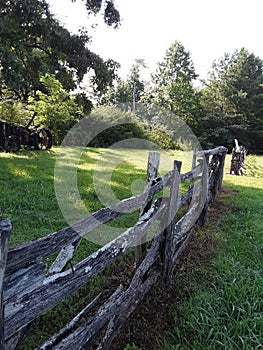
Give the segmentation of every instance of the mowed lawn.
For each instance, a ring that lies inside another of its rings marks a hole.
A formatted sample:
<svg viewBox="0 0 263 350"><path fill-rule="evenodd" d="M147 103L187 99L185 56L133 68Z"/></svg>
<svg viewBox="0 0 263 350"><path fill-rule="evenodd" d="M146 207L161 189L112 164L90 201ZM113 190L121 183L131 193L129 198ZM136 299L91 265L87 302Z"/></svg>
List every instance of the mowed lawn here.
<svg viewBox="0 0 263 350"><path fill-rule="evenodd" d="M37 239L69 225L67 218L64 218L59 206L54 185L54 172L57 171L62 178L56 182L65 181L65 193L69 193L65 200L70 201L70 195L72 188L67 186L72 184L67 180L72 174L72 168L76 170L77 186L82 202L87 210L83 212L83 217L103 207L114 204L123 199L142 192L145 184L147 167L148 151L136 150L112 150L91 148L77 151L72 150L60 153L59 148L55 148L49 152L43 152L25 151L14 154L10 153L0 153L0 209L4 218L9 218L12 222L13 228L10 245L12 246ZM183 160L183 171L189 170L191 166L191 153L176 151L161 153L160 173L163 174L172 169L173 159L177 158ZM124 219L128 226L133 224L135 217ZM72 208L76 205L73 201Z"/></svg>
<svg viewBox="0 0 263 350"><path fill-rule="evenodd" d="M220 243L217 255L207 266L195 270L186 278L191 284L191 296L177 307L171 309L174 319L174 325L165 338L158 341L157 349L263 349L262 303L263 287L263 237L262 233L263 205L263 157L251 155L246 159L247 175L242 177L229 175L230 155L228 155L225 168L224 185L231 192L223 197L226 207L220 226L216 230L216 237ZM87 210L87 214L123 199L142 192L145 185L148 151L125 150L86 149L81 153L79 151L60 154L58 147L49 152L21 152L16 154L0 153L0 209L4 218L10 218L13 226L10 245L13 246L37 239L69 225L68 219L63 216L58 203L54 183L54 172L59 166L64 179L56 181L65 181L71 174L72 167L76 168L77 185L81 200ZM72 315L65 315L65 305L57 308L53 313L44 317L33 328L23 349L30 349L64 325L78 311L66 305ZM191 153L176 151L161 153L160 173L164 174L172 168L173 159L183 160L183 173L191 169ZM138 217L138 212L123 217L114 224L124 230L135 223ZM104 285L97 278L89 287L91 291L83 300L83 304L77 306L82 308ZM98 247L87 240L79 249L79 259L84 258ZM72 206L79 207L73 201ZM75 296L80 301L80 295Z"/></svg>
<svg viewBox="0 0 263 350"><path fill-rule="evenodd" d="M246 350L263 349L263 199L263 156L249 155L245 161L247 176L237 176L229 175L230 156L227 157L224 180L223 184L226 188L220 199L225 207L222 214L222 219L219 227L211 227L208 221L206 234L213 234L218 242L219 247L215 258L205 266L194 269L186 278L189 284L189 297L182 296L182 303L172 311L174 325L165 338L160 341L157 349L168 350L183 349L206 350L216 350L225 349Z"/></svg>
<svg viewBox="0 0 263 350"><path fill-rule="evenodd" d="M82 149L68 150L60 152L59 148L55 148L48 152L23 151L15 154L7 153L0 153L0 209L4 218L9 218L13 226L10 243L11 247L40 238L65 227L69 225L68 218L62 215L58 202L54 182L54 173L58 185L64 184L69 185L68 180L72 174L72 169L76 170L77 186L82 202L87 210L83 214L87 215L105 206L113 204L125 198L141 193L145 187L148 151L136 150ZM101 277L97 278L53 310L38 320L31 329L22 349L32 349L56 332L67 323L91 300L105 288L110 288L111 273L107 272L108 277ZM161 152L160 175L172 169L173 159L180 158L183 162L183 171L190 170L192 153L179 152ZM98 244L95 244L89 240L83 240L77 251L76 258L73 259L73 264L84 258L98 248ZM134 224L138 218L138 210L134 213L125 215L114 222L110 225L119 228L123 231ZM72 188L62 186L69 195L68 200L74 209L79 209L71 197ZM50 264L52 260L46 259L45 261ZM61 173L61 179L57 175Z"/></svg>

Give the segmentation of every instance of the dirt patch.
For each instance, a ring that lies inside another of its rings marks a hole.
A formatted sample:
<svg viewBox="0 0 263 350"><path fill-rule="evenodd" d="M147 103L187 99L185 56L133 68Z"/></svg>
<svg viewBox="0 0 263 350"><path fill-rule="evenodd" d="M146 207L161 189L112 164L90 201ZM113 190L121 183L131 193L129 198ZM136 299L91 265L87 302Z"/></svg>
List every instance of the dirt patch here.
<svg viewBox="0 0 263 350"><path fill-rule="evenodd" d="M207 221L207 228L201 231L197 231L186 249L178 261L176 265L174 277L169 288L160 280L158 284L153 287L146 297L143 302L132 315L119 334L113 342L110 350L123 350L127 344L135 344L143 350L152 350L157 348L157 341L164 336L167 331L173 327L174 319L173 321L172 312L177 306L181 302L191 294L187 281L192 270L205 265L214 257L218 249L219 240L217 236L218 229L223 215L228 212L231 206L230 199L236 192L223 187L219 196L213 205L210 206Z"/></svg>

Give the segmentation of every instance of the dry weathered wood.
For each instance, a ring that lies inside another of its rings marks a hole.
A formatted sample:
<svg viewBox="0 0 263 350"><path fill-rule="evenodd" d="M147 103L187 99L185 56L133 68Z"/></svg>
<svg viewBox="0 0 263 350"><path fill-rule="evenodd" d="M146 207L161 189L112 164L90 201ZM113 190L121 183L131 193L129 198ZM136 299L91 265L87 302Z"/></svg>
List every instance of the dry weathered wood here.
<svg viewBox="0 0 263 350"><path fill-rule="evenodd" d="M240 145L239 147L238 141L239 140L235 139L235 148L232 149L232 154L230 170L230 174L234 173L236 175L245 175L245 167L244 162L246 157L247 151L247 150L244 146Z"/></svg>
<svg viewBox="0 0 263 350"><path fill-rule="evenodd" d="M149 202L154 196L156 194L163 190L164 187L167 186L170 180L172 172L168 173L161 179L156 180L156 183L152 186L147 194L145 193L126 199L125 199L113 206L99 210L88 217L78 222L74 225L56 232L37 240L14 248L9 251L8 254L6 272L10 273L20 268L28 265L35 261L52 254L66 246L70 245L79 240L85 235L101 225L111 221L126 213L132 212L140 208L145 202Z"/></svg>
<svg viewBox="0 0 263 350"><path fill-rule="evenodd" d="M48 272L48 275L50 275L61 272L64 270L68 263L73 257L75 252L81 241L81 237L74 242L69 244L69 245L62 248L55 260L50 268Z"/></svg>
<svg viewBox="0 0 263 350"><path fill-rule="evenodd" d="M200 227L204 227L206 223L207 214L208 210L209 198L208 199L209 173L209 154L208 152L205 156L204 163L204 167L202 176L202 180L201 184L203 192L204 197L203 206L202 210L197 221L200 226Z"/></svg>
<svg viewBox="0 0 263 350"><path fill-rule="evenodd" d="M0 350L5 350L4 339L5 334L4 313L3 294L4 278L6 267L9 240L12 228L11 224L9 220L2 220L0 217Z"/></svg>
<svg viewBox="0 0 263 350"><path fill-rule="evenodd" d="M175 252L173 257L172 258L172 264L174 268L175 266L175 264L178 259L182 253L188 245L189 243L192 238L194 231L195 231L193 227L186 235L186 237L183 241L180 246Z"/></svg>
<svg viewBox="0 0 263 350"><path fill-rule="evenodd" d="M154 196L156 194L163 190L163 188L167 186L172 176L172 172L168 172L162 179L157 179L155 184L149 190L147 198L145 198L145 193L123 200L119 203L110 207L101 209L90 216L78 222L74 225L53 233L47 236L32 242L13 248L8 253L7 266L6 268L8 274L35 261L52 254L66 246L74 243L82 238L81 234L86 234L96 228L100 225L113 220L126 213L133 212L141 207L145 201L149 202Z"/></svg>
<svg viewBox="0 0 263 350"><path fill-rule="evenodd" d="M43 262L39 262L26 268L23 268L17 271L10 275L5 276L4 282L3 297L5 303L7 308L9 303L13 301L19 300L22 296L28 293L42 285L45 278L46 270L46 266ZM8 309L6 309L6 312L9 312Z"/></svg>
<svg viewBox="0 0 263 350"><path fill-rule="evenodd" d="M20 350L24 340L28 334L28 332L33 323L32 321L31 323L27 325L5 342L5 346L7 350L9 349L16 350Z"/></svg>
<svg viewBox="0 0 263 350"><path fill-rule="evenodd" d="M207 155L209 156L217 154L222 154L226 152L227 152L227 148L223 146L221 146L208 150L196 152L196 156L199 157L203 157Z"/></svg>
<svg viewBox="0 0 263 350"><path fill-rule="evenodd" d="M184 216L177 221L175 225L173 239L173 244L174 250L175 250L177 246L185 237L191 229L195 224L198 217L198 213L200 212L198 207L199 203L195 202Z"/></svg>
<svg viewBox="0 0 263 350"><path fill-rule="evenodd" d="M126 199L111 207L102 209L72 226L54 233L40 240L12 249L8 254L8 263L5 278L4 296L6 305L5 326L6 346L14 348L19 340L24 336L26 328L37 317L45 313L89 281L108 266L144 236L151 226L158 220L159 227L145 258L135 273L130 285L125 291L119 289L110 300L100 307L98 311L78 328L69 335L65 335L79 320L80 315L42 346L46 344L52 349L72 349L93 348L95 337L108 325L107 331L99 349L108 349L110 344L131 313L163 272L164 253L163 248L169 246L169 270L169 277L178 257L185 248L192 236L195 224L203 205L205 196L205 203L202 214L205 221L209 198L208 193L208 186L211 194L211 199L215 197L222 183L225 156L227 149L221 146L214 149L196 153L198 166L194 160L191 172L177 176L173 170L167 173L162 179L157 178L157 171L143 194ZM73 256L75 249L83 235L88 233L100 225L108 222L126 213L142 208L142 214L135 226L130 228L117 238L72 268L63 272L67 263ZM44 278L45 270L45 265L40 262L42 258L61 250L55 262L49 271L49 276ZM187 213L177 222L173 219L173 213L191 197L193 198ZM149 208L146 204L151 202L155 194L163 190L167 186L171 186L169 205L167 199L160 198ZM190 180L192 185L190 189L182 198L178 199L178 184ZM167 224L167 220L172 222L169 235L164 235L164 228ZM213 158L206 169L202 162L205 157L208 161L210 156ZM171 208L167 219L167 207ZM32 281L28 281L31 271ZM176 176L177 187L174 186Z"/></svg>
<svg viewBox="0 0 263 350"><path fill-rule="evenodd" d="M224 174L225 161L227 152L226 152L222 154L220 159L219 168L218 186L218 192L221 189L222 185L223 178Z"/></svg>
<svg viewBox="0 0 263 350"><path fill-rule="evenodd" d="M152 183L158 176L158 172L160 160L160 153L156 152L149 152L147 168L147 173L146 186L149 185L147 186L151 187Z"/></svg>
<svg viewBox="0 0 263 350"><path fill-rule="evenodd" d="M91 317L84 323L73 332L58 343L54 346L52 350L61 350L65 349L66 350L71 349L78 350L82 350L84 345L95 335L98 329L102 329L107 322L112 318L119 305L118 300L123 291L123 287L121 284L107 301L99 308L95 315Z"/></svg>
<svg viewBox="0 0 263 350"><path fill-rule="evenodd" d="M164 264L163 273L164 279L168 282L170 281L172 266L171 265L174 247L173 246L173 239L175 224L175 217L178 207L179 188L180 182L180 172L182 163L174 160L173 177L171 185L170 193L167 211L166 217L167 217L166 229L166 233L164 257Z"/></svg>
<svg viewBox="0 0 263 350"><path fill-rule="evenodd" d="M44 257L48 256L59 250L65 246L77 241L84 235L84 232L89 232L97 227L101 224L106 223L122 215L122 212L114 210L111 206L110 208L104 208L94 213L71 227L68 227L43 238L11 249L8 254L7 271L9 273L21 267L27 266L29 264ZM136 201L138 209L143 201L143 196L140 198L133 197L130 201L128 200L123 203L119 206L118 210L124 210L124 208L129 208L131 202L135 205Z"/></svg>
<svg viewBox="0 0 263 350"><path fill-rule="evenodd" d="M122 304L119 306L122 312L118 311L118 316L114 316L111 328L107 335L98 349L107 350L111 348L111 344L114 339L118 334L128 318L131 314L137 308L144 298L146 294L150 291L151 287L156 283L160 273L156 272L148 276L147 279L134 290L127 290L122 299ZM88 345L87 349L93 350L93 347L88 343L84 345Z"/></svg>
<svg viewBox="0 0 263 350"><path fill-rule="evenodd" d="M213 156L211 161L209 165L209 174L208 195L208 203L210 203L214 201L214 200L217 196L222 184L223 175L224 167L226 152L221 154L215 155Z"/></svg>
<svg viewBox="0 0 263 350"><path fill-rule="evenodd" d="M189 180L195 179L202 171L202 166L203 165L199 164L197 165L193 168L192 169L192 170L184 174L182 174L180 175L181 179L181 183L183 183Z"/></svg>
<svg viewBox="0 0 263 350"><path fill-rule="evenodd" d="M134 245L139 236L143 236L145 233L161 214L165 207L166 203L160 199L157 199L151 209L141 217L140 221L134 226L125 231L123 234L75 266L73 273L71 269L64 272L51 276L45 280L43 286L23 296L19 301L8 306L12 313L7 315L5 320L6 326L6 337L9 338L21 328L39 316L45 313L85 284L117 259L118 256Z"/></svg>
<svg viewBox="0 0 263 350"><path fill-rule="evenodd" d="M70 348L79 349L93 349L92 344L93 337L111 320L114 331L108 330L108 333L101 348L105 349L110 346L109 342L113 340L119 330L125 321L139 304L156 280L159 275L159 272L152 273L147 276L147 273L159 257L160 247L162 243L162 233L158 233L155 237L152 245L145 258L137 270L128 289L124 292L117 294L118 298L112 298L112 300L108 301L97 311L95 315L73 333L59 343L53 350L72 349Z"/></svg>
<svg viewBox="0 0 263 350"><path fill-rule="evenodd" d="M161 275L160 264L161 257L160 256L163 239L164 231L158 230L153 240L152 245L147 254L145 258L137 270L133 278L129 287L125 292L122 297L123 300L117 313L113 319L111 320L111 324L106 335L103 340L98 350L101 349L105 350L109 348L112 342L129 316L134 311L145 296L148 292L153 284L156 283L157 278Z"/></svg>
<svg viewBox="0 0 263 350"><path fill-rule="evenodd" d="M196 159L197 161L196 153L193 153L192 162L192 168L191 170L193 173L196 167ZM189 187L189 191L193 190L194 186L195 178L194 175L191 179ZM188 205L190 205L191 201L192 198L189 198L188 203L187 201ZM199 164L199 165L201 169L201 164Z"/></svg>
<svg viewBox="0 0 263 350"><path fill-rule="evenodd" d="M89 304L64 327L56 334L49 339L37 348L39 349L37 350L45 350L52 349L55 345L69 334L69 332L73 330L76 325L80 322L80 320L84 318L91 309L96 303L102 294L100 293L97 297L92 300Z"/></svg>
<svg viewBox="0 0 263 350"><path fill-rule="evenodd" d="M147 195L146 196L147 199L151 186L152 187L153 182L157 179L160 160L160 153L156 152L149 152L147 168L146 186L145 187L144 191ZM146 235L139 240L137 244L135 255L135 265L137 265L146 249L146 244L145 246L147 232ZM140 216L144 214L149 208L151 204L151 201L146 201L142 206L140 212Z"/></svg>

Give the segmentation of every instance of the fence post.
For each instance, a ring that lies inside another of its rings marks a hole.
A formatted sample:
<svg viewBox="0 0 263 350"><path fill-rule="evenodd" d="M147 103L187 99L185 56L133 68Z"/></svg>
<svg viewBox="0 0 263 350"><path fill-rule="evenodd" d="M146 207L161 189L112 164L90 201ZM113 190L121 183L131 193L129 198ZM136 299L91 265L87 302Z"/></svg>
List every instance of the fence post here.
<svg viewBox="0 0 263 350"><path fill-rule="evenodd" d="M224 151L220 157L219 172L218 182L217 186L218 190L220 190L222 186L222 184L224 173L225 160L227 152L227 149L225 152Z"/></svg>
<svg viewBox="0 0 263 350"><path fill-rule="evenodd" d="M200 215L198 221L199 226L204 227L206 223L208 208L208 197L209 177L209 171L210 173L209 164L209 154L204 154L204 158L202 159L203 163L202 185L202 190L204 193L205 198L204 205L204 206Z"/></svg>
<svg viewBox="0 0 263 350"><path fill-rule="evenodd" d="M147 202L148 193L154 181L158 177L158 173L160 160L160 154L157 152L149 152L148 158L147 171L146 185L144 191L146 195L146 203L141 207L140 212L140 216L141 216L146 212L148 211L151 205L151 202ZM146 250L145 239L145 235L138 243L137 248L136 246L135 261L135 265L137 265L145 250Z"/></svg>
<svg viewBox="0 0 263 350"><path fill-rule="evenodd" d="M197 157L195 152L194 151L192 158L192 166L191 171L193 171L196 166L196 161ZM192 176L191 182L190 180L189 191L190 191L194 188L194 184L195 180ZM191 204L192 197L190 197L187 201L188 206L190 206L190 202Z"/></svg>
<svg viewBox="0 0 263 350"><path fill-rule="evenodd" d="M167 223L166 232L164 258L164 269L163 274L165 281L169 283L170 281L173 269L173 263L172 265L174 251L173 242L174 229L175 229L176 214L178 207L178 203L179 189L180 181L181 161L174 161L173 173L170 191L170 195L168 204L167 217Z"/></svg>
<svg viewBox="0 0 263 350"><path fill-rule="evenodd" d="M10 221L8 220L1 220L1 217L0 220L0 272L0 350L4 350L5 349L4 340L4 315L3 294L3 287L6 264L8 249L9 239L12 227Z"/></svg>

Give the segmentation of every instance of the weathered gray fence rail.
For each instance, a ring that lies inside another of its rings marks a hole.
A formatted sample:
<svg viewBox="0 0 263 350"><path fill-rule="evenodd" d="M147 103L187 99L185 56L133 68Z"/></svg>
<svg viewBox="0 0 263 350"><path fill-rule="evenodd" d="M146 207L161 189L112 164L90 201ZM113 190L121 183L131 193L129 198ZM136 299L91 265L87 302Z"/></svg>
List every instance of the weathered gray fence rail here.
<svg viewBox="0 0 263 350"><path fill-rule="evenodd" d="M7 220L0 221L0 238L1 242L0 257L0 346L0 350L19 349L29 327L36 318L46 313L77 290L85 285L130 248L137 245L136 263L139 264L128 287L119 286L107 301L95 309L96 302L100 299L100 294L92 301L67 325L56 334L39 346L38 349L109 349L112 341L129 316L160 277L169 283L176 261L190 240L197 224L205 225L208 206L215 198L222 184L225 156L228 150L224 147L219 147L214 149L194 154L191 172L180 174L181 163L175 160L173 169L161 178L158 177L159 155L152 151L149 155L147 180L145 191L141 194L124 200L113 206L101 209L72 226L51 234L38 240L8 250L8 242L11 231L11 223ZM120 216L140 209L139 221L115 239L68 270L67 265L72 258L82 237L101 225L113 220ZM146 250L147 231L158 222L155 234ZM43 260L44 258L58 252L53 264L48 270ZM180 197L180 184L190 180L189 190ZM154 197L166 187L171 191L168 197ZM177 210L187 204L186 213L180 217Z"/></svg>

